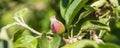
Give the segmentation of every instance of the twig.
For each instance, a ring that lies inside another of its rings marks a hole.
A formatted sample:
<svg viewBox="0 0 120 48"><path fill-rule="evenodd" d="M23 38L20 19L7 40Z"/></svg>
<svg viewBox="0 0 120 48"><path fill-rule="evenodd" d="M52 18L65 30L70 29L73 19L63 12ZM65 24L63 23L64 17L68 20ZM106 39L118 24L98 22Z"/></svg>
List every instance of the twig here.
<svg viewBox="0 0 120 48"><path fill-rule="evenodd" d="M25 28L36 34L41 36L43 34L31 28L23 22L17 17L14 17L14 18L19 24L20 25Z"/></svg>
<svg viewBox="0 0 120 48"><path fill-rule="evenodd" d="M104 43L103 40L102 40L97 36L95 31L91 30L90 32L92 32L93 40L94 40L98 43Z"/></svg>
<svg viewBox="0 0 120 48"><path fill-rule="evenodd" d="M24 23L25 23L25 22L22 16L20 16L21 21Z"/></svg>
<svg viewBox="0 0 120 48"><path fill-rule="evenodd" d="M80 30L78 34L77 33L77 37L80 35L82 31Z"/></svg>
<svg viewBox="0 0 120 48"><path fill-rule="evenodd" d="M100 39L102 36L103 30L100 30L100 32L98 36Z"/></svg>
<svg viewBox="0 0 120 48"><path fill-rule="evenodd" d="M104 17L110 13L109 9L106 13L99 17L99 18L103 18Z"/></svg>
<svg viewBox="0 0 120 48"><path fill-rule="evenodd" d="M40 33L37 31L31 28L27 25L24 25L22 26L36 34L40 35L41 37L42 33Z"/></svg>
<svg viewBox="0 0 120 48"><path fill-rule="evenodd" d="M73 28L72 26L71 33L71 38L73 38Z"/></svg>
<svg viewBox="0 0 120 48"><path fill-rule="evenodd" d="M100 32L98 36L100 39L102 36L103 30L100 30ZM112 18L110 17L112 16L108 16L108 19ZM109 21L105 24L109 25Z"/></svg>

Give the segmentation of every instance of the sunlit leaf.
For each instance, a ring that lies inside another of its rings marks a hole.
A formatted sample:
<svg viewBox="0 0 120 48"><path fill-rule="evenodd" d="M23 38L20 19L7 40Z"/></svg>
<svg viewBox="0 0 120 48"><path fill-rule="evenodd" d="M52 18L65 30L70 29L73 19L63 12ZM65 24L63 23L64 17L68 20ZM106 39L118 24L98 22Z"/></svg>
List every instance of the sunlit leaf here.
<svg viewBox="0 0 120 48"><path fill-rule="evenodd" d="M109 19L107 18L103 18L99 19L100 22L104 24L108 24L107 23Z"/></svg>
<svg viewBox="0 0 120 48"><path fill-rule="evenodd" d="M32 36L29 35L21 37L15 41L14 46L15 47L21 47L32 48L36 48L37 44L38 43L37 38L36 38Z"/></svg>
<svg viewBox="0 0 120 48"><path fill-rule="evenodd" d="M110 43L107 43L103 44L99 44L99 48L119 48L120 46L119 46L115 44Z"/></svg>
<svg viewBox="0 0 120 48"><path fill-rule="evenodd" d="M87 47L98 48L97 42L96 44L94 41L88 40L80 40L82 41L78 41L74 43L68 44L62 47L63 48L82 48Z"/></svg>

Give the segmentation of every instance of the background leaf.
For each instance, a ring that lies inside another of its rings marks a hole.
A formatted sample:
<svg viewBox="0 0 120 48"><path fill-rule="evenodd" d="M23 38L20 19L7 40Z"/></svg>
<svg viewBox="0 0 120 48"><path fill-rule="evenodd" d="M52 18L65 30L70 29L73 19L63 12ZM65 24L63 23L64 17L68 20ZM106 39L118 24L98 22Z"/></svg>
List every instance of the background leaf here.
<svg viewBox="0 0 120 48"><path fill-rule="evenodd" d="M14 16L20 17L26 15L28 12L28 8L24 8L22 9L17 12L16 12Z"/></svg>

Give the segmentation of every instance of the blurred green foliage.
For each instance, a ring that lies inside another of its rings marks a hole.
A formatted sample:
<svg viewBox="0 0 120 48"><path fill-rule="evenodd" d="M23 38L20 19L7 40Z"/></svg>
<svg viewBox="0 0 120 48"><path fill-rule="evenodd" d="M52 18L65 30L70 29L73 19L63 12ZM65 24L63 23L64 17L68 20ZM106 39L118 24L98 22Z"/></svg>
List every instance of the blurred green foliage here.
<svg viewBox="0 0 120 48"><path fill-rule="evenodd" d="M49 31L50 29L50 19L49 21L50 16L52 16L56 15L56 12L58 12L54 10L59 10L55 8L58 7L58 3L56 3L60 1L58 0L59 1L53 0L0 0L0 31L2 27L8 24L15 22L15 20L13 18L14 14L19 10L23 8L28 8L29 10L29 11L28 15L27 15L23 17L25 21L26 25L27 24L32 28L40 32L44 32L44 33ZM14 39L15 42L19 37L23 38L20 36L26 36L28 33L28 35L31 34L30 31L26 30L22 27L18 26L14 26L8 29L8 31L9 37ZM0 48L3 48L2 43L3 43L0 39ZM8 46L4 47L6 48Z"/></svg>
<svg viewBox="0 0 120 48"><path fill-rule="evenodd" d="M14 13L20 9L25 8L26 7L30 9L30 13L26 16L24 16L24 19L27 24L36 30L43 32L49 31L50 27L50 26L49 23L50 25L49 17L55 15L56 14L55 11L56 13L55 9L52 8L56 8L51 6L59 6L57 5L53 5L56 4L55 0L50 1L48 0L0 0L0 28L4 26L13 22L14 22L13 15L14 17Z"/></svg>

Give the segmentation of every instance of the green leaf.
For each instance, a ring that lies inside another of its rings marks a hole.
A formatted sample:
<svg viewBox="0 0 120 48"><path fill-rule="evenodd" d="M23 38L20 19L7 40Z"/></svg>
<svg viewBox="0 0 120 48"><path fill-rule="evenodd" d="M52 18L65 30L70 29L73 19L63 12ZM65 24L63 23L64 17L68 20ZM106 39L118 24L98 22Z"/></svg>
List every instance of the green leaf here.
<svg viewBox="0 0 120 48"><path fill-rule="evenodd" d="M21 37L15 41L14 46L15 47L21 47L32 48L36 48L37 44L38 43L37 38L34 37L29 35L27 35L22 37Z"/></svg>
<svg viewBox="0 0 120 48"><path fill-rule="evenodd" d="M115 11L120 13L120 6L119 6L115 8Z"/></svg>
<svg viewBox="0 0 120 48"><path fill-rule="evenodd" d="M15 32L17 33L14 33L13 37L13 41L15 41L23 35L21 34L25 31L22 29L19 30Z"/></svg>
<svg viewBox="0 0 120 48"><path fill-rule="evenodd" d="M53 40L51 42L51 48L59 48L61 40L61 37L58 35L54 35Z"/></svg>
<svg viewBox="0 0 120 48"><path fill-rule="evenodd" d="M81 29L84 30L92 30L90 29L97 30L105 30L110 31L109 25L108 27L107 25L97 21L92 20L88 20L90 21L87 21L83 24Z"/></svg>
<svg viewBox="0 0 120 48"><path fill-rule="evenodd" d="M69 28L76 15L81 8L86 4L88 0L74 0L68 8L65 15L65 19L67 26L67 28Z"/></svg>
<svg viewBox="0 0 120 48"><path fill-rule="evenodd" d="M42 48L59 48L60 43L61 39L62 38L58 35L54 35L52 39L49 39L45 36L47 35L43 35L40 40L39 47Z"/></svg>
<svg viewBox="0 0 120 48"><path fill-rule="evenodd" d="M72 1L73 0L60 0L60 11L63 18L65 18L65 14L68 7Z"/></svg>
<svg viewBox="0 0 120 48"><path fill-rule="evenodd" d="M107 23L109 19L107 18L101 18L100 20L99 18L99 22L104 23L102 24L107 24Z"/></svg>
<svg viewBox="0 0 120 48"><path fill-rule="evenodd" d="M119 48L120 46L117 45L112 43L106 43L104 44L99 44L99 48Z"/></svg>
<svg viewBox="0 0 120 48"><path fill-rule="evenodd" d="M115 18L111 18L109 23L110 29L111 27L111 32L110 33L114 35L120 40L120 34L119 36L120 32L120 29L118 25L116 24L119 24L120 20L118 20Z"/></svg>
<svg viewBox="0 0 120 48"><path fill-rule="evenodd" d="M82 19L86 17L91 13L94 11L95 11L92 7L86 6L85 8L87 11L82 12L79 17L77 22L75 23L77 23Z"/></svg>
<svg viewBox="0 0 120 48"><path fill-rule="evenodd" d="M97 42L96 44L94 41L88 40L80 40L82 41L78 41L74 43L68 44L62 47L63 48L83 48L87 47L98 48Z"/></svg>
<svg viewBox="0 0 120 48"><path fill-rule="evenodd" d="M74 29L74 33L75 35L77 31L78 33L83 23L88 20L91 19L91 13L92 13L96 10L94 8L86 5L86 7L85 5L83 9L85 10L79 14L81 15L78 14L78 16L74 17L79 19L73 20L75 21L71 24L75 25Z"/></svg>
<svg viewBox="0 0 120 48"><path fill-rule="evenodd" d="M69 0L60 0L60 11L63 18L64 18L64 15L66 12L67 7Z"/></svg>
<svg viewBox="0 0 120 48"><path fill-rule="evenodd" d="M119 35L118 37L114 34L107 33L103 35L102 40L105 40L103 41L108 42L118 44L120 43L119 41L120 41L119 37L120 37ZM118 32L117 34L119 34Z"/></svg>
<svg viewBox="0 0 120 48"><path fill-rule="evenodd" d="M39 42L40 40L39 44L39 48L49 48L49 41L45 34L43 34L40 39Z"/></svg>
<svg viewBox="0 0 120 48"><path fill-rule="evenodd" d="M117 21L115 25L117 29L118 27L120 30L120 20L118 21Z"/></svg>

